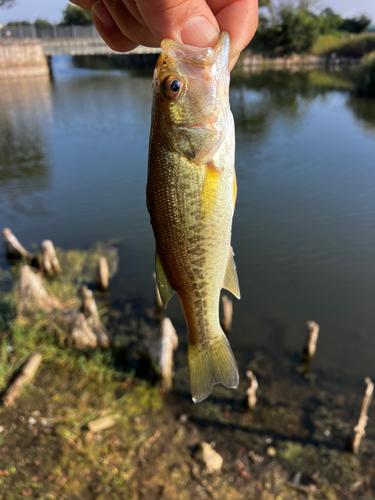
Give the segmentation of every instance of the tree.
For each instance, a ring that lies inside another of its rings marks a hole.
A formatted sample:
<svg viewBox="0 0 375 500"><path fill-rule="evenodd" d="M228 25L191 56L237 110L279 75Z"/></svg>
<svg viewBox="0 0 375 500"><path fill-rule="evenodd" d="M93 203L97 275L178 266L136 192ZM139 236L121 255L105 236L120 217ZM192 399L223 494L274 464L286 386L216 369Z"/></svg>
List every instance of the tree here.
<svg viewBox="0 0 375 500"><path fill-rule="evenodd" d="M351 33L360 33L364 31L368 26L371 22L371 19L364 15L362 15L358 18L348 18L344 19L342 23L339 27L338 29L341 31L345 31Z"/></svg>
<svg viewBox="0 0 375 500"><path fill-rule="evenodd" d="M91 13L84 10L79 7L69 4L63 12L63 19L59 24L60 26L81 25L91 25L93 22L92 18Z"/></svg>
<svg viewBox="0 0 375 500"><path fill-rule="evenodd" d="M319 35L319 29L316 17L307 10L303 10L296 12L290 8L286 7L280 11L281 23L279 37L279 44L285 53L300 53L309 51Z"/></svg>
<svg viewBox="0 0 375 500"><path fill-rule="evenodd" d="M319 30L321 34L328 34L333 32L339 29L343 22L342 18L339 14L335 14L333 10L329 8L325 8L317 18L319 26Z"/></svg>
<svg viewBox="0 0 375 500"><path fill-rule="evenodd" d="M31 26L31 23L27 21L11 21L7 23L7 26L10 27L29 26Z"/></svg>
<svg viewBox="0 0 375 500"><path fill-rule="evenodd" d="M39 29L48 28L52 27L52 25L49 21L44 19L39 19L39 18L34 22L34 26Z"/></svg>
<svg viewBox="0 0 375 500"><path fill-rule="evenodd" d="M9 8L13 6L11 5L13 5L15 0L0 0L0 9L1 7L5 7Z"/></svg>

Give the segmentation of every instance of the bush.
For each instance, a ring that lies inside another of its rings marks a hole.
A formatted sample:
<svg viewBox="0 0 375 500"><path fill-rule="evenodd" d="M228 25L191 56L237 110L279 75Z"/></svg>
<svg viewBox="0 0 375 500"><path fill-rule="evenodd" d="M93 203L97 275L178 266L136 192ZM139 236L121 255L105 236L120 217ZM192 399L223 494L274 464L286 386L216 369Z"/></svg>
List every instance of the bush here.
<svg viewBox="0 0 375 500"><path fill-rule="evenodd" d="M334 52L338 57L360 58L364 55L371 53L375 50L375 34L368 33L364 33L359 35L350 35L338 36L328 35L320 37L319 38L313 48L313 53L320 55L328 55Z"/></svg>
<svg viewBox="0 0 375 500"><path fill-rule="evenodd" d="M363 58L360 64L355 73L356 93L361 96L371 97L375 97L375 51L368 55Z"/></svg>

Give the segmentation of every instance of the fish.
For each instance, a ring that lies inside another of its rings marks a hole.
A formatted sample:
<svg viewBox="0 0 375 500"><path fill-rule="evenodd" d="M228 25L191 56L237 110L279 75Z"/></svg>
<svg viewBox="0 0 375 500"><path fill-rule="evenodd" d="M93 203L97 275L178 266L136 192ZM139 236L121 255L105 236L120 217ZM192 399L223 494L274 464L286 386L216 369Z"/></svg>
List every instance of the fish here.
<svg viewBox="0 0 375 500"><path fill-rule="evenodd" d="M228 33L222 33L215 48L197 48L166 39L161 42L162 52L157 61L152 84L153 98L146 194L149 214L155 240L155 273L161 298L165 308L175 291L179 297L189 333L188 360L192 399L196 403L208 397L216 383L230 388L237 388L239 379L236 361L227 338L220 325L219 308L221 288L226 289L239 299L240 289L231 244L232 221L237 193L237 186L234 165L235 140L234 122L229 103L229 89L230 73L228 68L230 41Z"/></svg>

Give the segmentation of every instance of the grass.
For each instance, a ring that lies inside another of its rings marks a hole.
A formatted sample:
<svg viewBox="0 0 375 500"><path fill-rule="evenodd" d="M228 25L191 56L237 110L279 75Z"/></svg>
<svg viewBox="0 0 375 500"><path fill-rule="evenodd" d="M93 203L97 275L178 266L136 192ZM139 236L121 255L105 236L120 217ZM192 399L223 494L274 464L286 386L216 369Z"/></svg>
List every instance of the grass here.
<svg viewBox="0 0 375 500"><path fill-rule="evenodd" d="M369 33L356 34L351 35L335 33L331 35L323 35L319 37L312 49L313 54L322 56L334 53L339 57L355 58L359 58L375 50L375 34Z"/></svg>
<svg viewBox="0 0 375 500"><path fill-rule="evenodd" d="M46 314L38 312L27 318L16 318L17 290L16 286L13 291L3 295L0 304L0 394L4 392L13 377L32 352L40 352L44 360L36 375L37 383L25 387L14 408L0 408L0 421L4 430L0 434L0 500L18 500L25 497L42 499L69 498L91 498L93 489L97 498L133 498L135 487L131 480L136 470L134 459L137 452L150 436L150 422L143 420L138 422L138 416L146 413L153 419L152 432L160 423L157 416L162 406L162 397L157 389L146 382L134 381L115 369L112 351L97 350L84 353L75 351L62 345L60 336ZM92 281L96 267L98 255L103 255L103 248L86 252L56 250L64 273L56 280L46 283L48 291L55 294L62 302L70 302L83 282ZM91 435L87 431L87 422L110 414L116 421L116 426L104 434ZM14 276L19 273L15 267Z"/></svg>

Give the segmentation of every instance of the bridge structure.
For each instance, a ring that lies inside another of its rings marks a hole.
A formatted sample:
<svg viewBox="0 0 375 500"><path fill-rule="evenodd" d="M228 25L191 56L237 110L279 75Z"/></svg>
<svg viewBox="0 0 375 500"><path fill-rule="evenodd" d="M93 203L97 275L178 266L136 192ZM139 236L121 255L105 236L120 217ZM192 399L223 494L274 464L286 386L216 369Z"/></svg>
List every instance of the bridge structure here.
<svg viewBox="0 0 375 500"><path fill-rule="evenodd" d="M16 43L23 43L32 40L37 40L41 43L45 56L51 56L60 54L73 55L104 55L119 54L105 44L96 29L94 25L86 26L73 26L62 27L56 26L41 29L34 26L14 26L10 27L6 26L0 29L0 40ZM160 53L162 49L140 46L126 54L133 55L147 55Z"/></svg>

